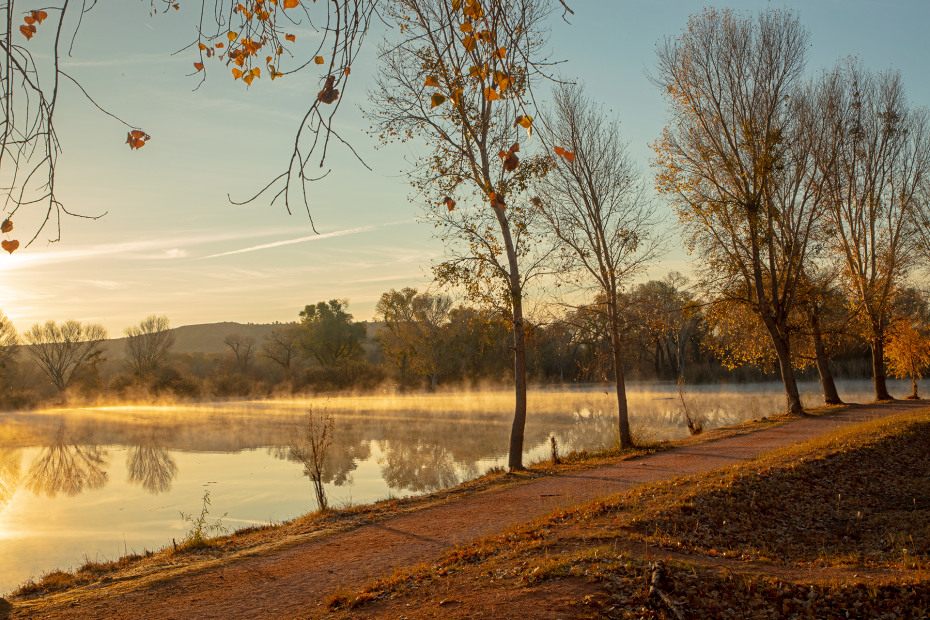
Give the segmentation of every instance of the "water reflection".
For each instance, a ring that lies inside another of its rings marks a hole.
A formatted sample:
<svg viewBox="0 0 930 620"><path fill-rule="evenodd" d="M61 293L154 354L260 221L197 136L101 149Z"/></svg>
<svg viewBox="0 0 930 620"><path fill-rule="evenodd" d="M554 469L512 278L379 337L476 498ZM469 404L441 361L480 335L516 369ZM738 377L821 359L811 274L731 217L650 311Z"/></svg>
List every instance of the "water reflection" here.
<svg viewBox="0 0 930 620"><path fill-rule="evenodd" d="M454 455L445 446L417 440L409 441L392 440L383 446L384 455L379 459L381 475L388 487L397 490L404 490L416 493L430 492L455 486L465 479L477 477L478 473L475 462L457 463Z"/></svg>
<svg viewBox="0 0 930 620"><path fill-rule="evenodd" d="M43 494L51 498L61 493L71 496L78 495L84 491L102 488L108 482L108 474L104 469L108 464L105 458L108 452L99 445L79 445L68 440L64 427L60 427L55 442L43 450L29 468L25 481L25 486L36 494Z"/></svg>
<svg viewBox="0 0 930 620"><path fill-rule="evenodd" d="M170 492L173 480L178 476L178 468L175 460L165 448L153 445L137 445L130 449L127 458L128 481L133 484L138 484L151 494L157 494Z"/></svg>
<svg viewBox="0 0 930 620"><path fill-rule="evenodd" d="M19 485L21 476L20 472L21 450L19 449L0 448L0 512L8 502L9 502Z"/></svg>

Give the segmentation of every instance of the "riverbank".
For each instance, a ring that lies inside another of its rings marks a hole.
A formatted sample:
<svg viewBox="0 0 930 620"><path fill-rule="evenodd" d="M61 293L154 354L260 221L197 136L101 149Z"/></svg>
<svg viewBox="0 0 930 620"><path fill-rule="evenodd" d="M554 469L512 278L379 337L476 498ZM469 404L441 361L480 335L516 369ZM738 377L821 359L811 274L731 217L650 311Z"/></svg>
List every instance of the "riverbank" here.
<svg viewBox="0 0 930 620"><path fill-rule="evenodd" d="M619 461L616 456L605 456L606 463L596 467L575 465L552 477L532 470L524 475L496 474L456 490L406 502L386 502L380 507L355 509L345 515L330 515L329 529L312 525L312 519L298 520L279 528L261 529L223 540L203 551L178 555L169 550L69 591L31 599L24 593L13 598L8 617L164 616L167 609L179 616L304 615L329 612L327 604L354 600L352 592L365 592L365 583L426 562L430 564L459 545L516 528L528 521L647 483L713 470L801 441L821 436L869 419L916 411L924 404L896 402L892 404L850 408L839 412L785 421L750 422L738 427L706 436L703 442L686 441L657 454ZM157 611L147 603L158 599ZM749 433L755 426L768 428Z"/></svg>

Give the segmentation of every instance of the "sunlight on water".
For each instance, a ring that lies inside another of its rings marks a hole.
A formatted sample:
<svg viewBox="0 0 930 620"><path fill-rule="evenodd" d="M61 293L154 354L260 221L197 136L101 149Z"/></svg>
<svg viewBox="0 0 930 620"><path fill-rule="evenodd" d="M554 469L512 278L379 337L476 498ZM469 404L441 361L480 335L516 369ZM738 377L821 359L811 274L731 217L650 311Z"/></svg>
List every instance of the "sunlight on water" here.
<svg viewBox="0 0 930 620"><path fill-rule="evenodd" d="M308 407L330 411L335 417L335 440L324 465L324 487L331 506L340 507L439 490L479 476L492 467L505 465L514 396L508 390L407 395L390 393L273 401L229 401L180 406L115 406L0 414L0 595L55 568L76 568L86 560L109 560L128 553L160 548L182 539L189 528L180 513L198 514L205 490L211 493L210 523L221 516L230 531L249 525L281 522L316 509L311 483L290 450ZM616 396L611 389L591 386L571 389L537 389L529 393L525 463L549 458L549 436L556 436L561 452L607 447L616 442ZM694 387L689 389L709 428L771 415L785 407L780 384ZM633 431L642 439L667 439L687 436L673 385L633 386L628 396ZM869 382L840 382L839 389L845 400L864 402L872 399ZM805 406L820 402L816 384L801 384ZM902 397L909 391L906 383L891 382L892 393Z"/></svg>

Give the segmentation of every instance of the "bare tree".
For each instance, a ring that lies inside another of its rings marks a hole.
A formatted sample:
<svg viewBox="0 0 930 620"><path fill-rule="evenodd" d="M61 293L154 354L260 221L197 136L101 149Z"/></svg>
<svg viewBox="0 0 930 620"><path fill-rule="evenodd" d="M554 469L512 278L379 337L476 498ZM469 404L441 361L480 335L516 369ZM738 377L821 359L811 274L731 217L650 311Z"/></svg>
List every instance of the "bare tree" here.
<svg viewBox="0 0 930 620"><path fill-rule="evenodd" d="M510 437L509 468L521 470L526 407L526 348L523 292L537 260L531 240L534 212L521 196L532 178L545 171L548 157L518 159L520 133L532 128L533 119L526 109L533 80L544 71L545 20L552 5L546 0L513 0L506 2L411 0L390 7L385 16L397 26L403 40L383 46L381 70L370 116L382 141L424 140L429 150L410 173L412 185L425 197L427 218L435 223L451 257L433 270L440 282L462 286L471 298L499 304L512 320L514 343L515 413Z"/></svg>
<svg viewBox="0 0 930 620"><path fill-rule="evenodd" d="M144 375L153 371L163 362L175 341L175 334L171 331L169 319L165 316L151 315L137 325L126 328L126 363L130 371L138 375Z"/></svg>
<svg viewBox="0 0 930 620"><path fill-rule="evenodd" d="M43 324L34 324L23 336L29 353L60 392L64 391L72 382L80 370L99 361L103 351L102 344L107 338L107 331L102 325L91 323L84 324L74 320L69 320L59 324L51 320Z"/></svg>
<svg viewBox="0 0 930 620"><path fill-rule="evenodd" d="M703 267L702 285L715 297L731 293L761 319L776 351L789 409L797 414L803 411L791 361L790 320L810 240L821 218L821 179L812 160L820 137L813 112L798 87L805 63L808 35L794 15L785 11L764 10L756 18L712 9L691 17L683 34L658 46L658 70L652 78L671 104L672 119L655 145L658 189L676 206L690 253L697 255Z"/></svg>
<svg viewBox="0 0 930 620"><path fill-rule="evenodd" d="M224 342L232 351L236 359L240 372L247 373L250 362L254 351L255 339L250 336L244 337L238 334L229 334L224 338Z"/></svg>
<svg viewBox="0 0 930 620"><path fill-rule="evenodd" d="M0 313L0 369L4 368L15 359L19 339L16 330L12 323L1 310Z"/></svg>
<svg viewBox="0 0 930 620"><path fill-rule="evenodd" d="M333 416L324 408L319 411L314 411L312 407L308 411L306 426L295 434L296 440L290 447L290 458L301 462L304 467L304 474L308 476L313 484L319 510L324 512L327 508L327 502L324 486L324 474L323 470L327 452L333 442L335 423Z"/></svg>
<svg viewBox="0 0 930 620"><path fill-rule="evenodd" d="M656 234L656 220L653 206L646 197L644 183L640 181L620 135L618 122L606 119L602 110L586 97L578 85L565 85L555 91L550 128L552 142L572 154L570 158L561 158L539 183L542 197L534 200L562 245L563 275L593 283L603 300L609 328L618 406L618 426L621 447L632 447L624 378L621 334L624 327L621 311L621 292L643 265L657 255L659 238Z"/></svg>
<svg viewBox="0 0 930 620"><path fill-rule="evenodd" d="M830 215L828 241L840 266L847 293L865 317L872 354L873 378L876 400L888 400L884 359L886 332L891 320L890 310L894 297L918 259L919 242L915 237L915 215L924 200L922 191L930 179L930 121L926 110L908 107L900 75L894 71L873 74L851 59L823 77L824 88L829 95L820 107L832 130L832 141L820 159L820 165L829 181L826 190Z"/></svg>
<svg viewBox="0 0 930 620"><path fill-rule="evenodd" d="M301 348L301 330L297 324L290 324L283 327L273 329L258 353L265 358L280 366L286 378L290 378L292 373L292 364L298 359Z"/></svg>

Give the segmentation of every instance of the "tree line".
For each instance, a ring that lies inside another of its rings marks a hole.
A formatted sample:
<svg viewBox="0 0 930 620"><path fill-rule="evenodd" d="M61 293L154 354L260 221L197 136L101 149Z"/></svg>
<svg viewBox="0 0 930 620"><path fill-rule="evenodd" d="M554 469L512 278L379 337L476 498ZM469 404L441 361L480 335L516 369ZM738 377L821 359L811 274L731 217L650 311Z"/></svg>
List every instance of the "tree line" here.
<svg viewBox="0 0 930 620"><path fill-rule="evenodd" d="M102 325L72 321L38 323L22 334L0 313L0 368L7 409L62 401L181 399L224 397L262 397L378 389L409 391L511 384L513 380L511 319L500 312L454 301L450 296L407 288L382 293L373 324L353 320L346 300L333 299L306 306L294 322L275 325L259 343L254 337L231 332L224 339L225 353L173 353L175 337L167 317L153 315L126 329L122 351L107 346L107 331ZM683 377L690 383L778 380L777 358L769 347L760 346L761 327L750 313L733 312L729 305L700 299L687 279L675 272L664 278L636 284L618 297L615 316L626 380L673 382ZM539 384L612 383L616 374L616 351L610 308L602 296L586 304L554 310L555 314L526 323L528 379ZM831 372L845 378L866 378L870 371L868 330L838 286L823 293L820 303L819 343L829 355ZM926 330L930 320L930 305L925 295L913 287L897 297L886 360L895 376L920 378L929 361ZM808 380L816 376L817 345L805 317L798 316L792 365Z"/></svg>

